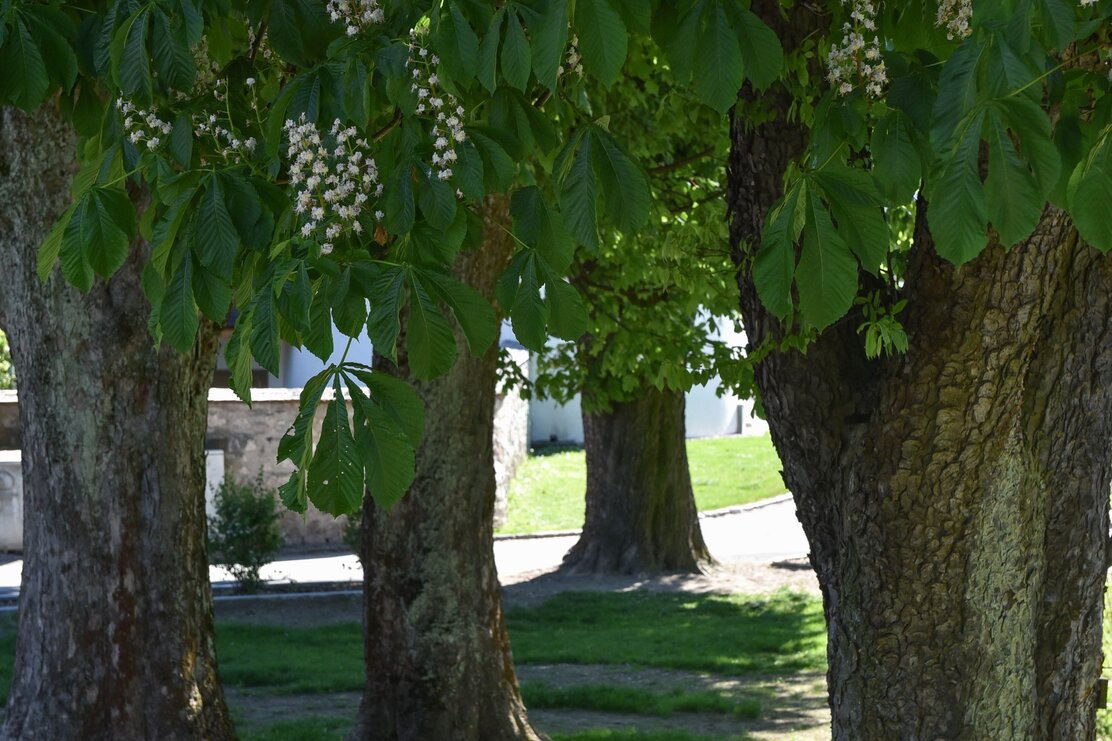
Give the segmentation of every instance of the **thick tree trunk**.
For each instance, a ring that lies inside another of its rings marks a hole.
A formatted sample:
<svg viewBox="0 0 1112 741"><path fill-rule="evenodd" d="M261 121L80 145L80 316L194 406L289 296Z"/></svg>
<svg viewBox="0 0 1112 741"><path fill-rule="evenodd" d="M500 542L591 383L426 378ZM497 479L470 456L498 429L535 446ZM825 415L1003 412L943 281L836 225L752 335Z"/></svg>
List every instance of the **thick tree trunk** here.
<svg viewBox="0 0 1112 741"><path fill-rule="evenodd" d="M55 112L45 109L32 117L9 109L0 111L0 307L0 322L9 336L19 381L25 503L23 576L15 670L0 739L229 739L235 737L216 675L211 598L205 544L203 439L216 336L209 326L190 356L154 349L147 328L148 307L139 282L144 250L138 246L111 282L98 281L86 296L66 284L57 269L45 286L36 278L36 248L69 199L75 138Z"/></svg>
<svg viewBox="0 0 1112 741"><path fill-rule="evenodd" d="M806 351L773 353L757 367L757 379L787 483L796 501L822 588L828 627L829 686L834 739L1092 739L1101 659L1101 623L1112 450L1112 262L1080 242L1064 214L1048 208L1033 237L1008 251L995 246L959 270L937 257L922 222L926 206L920 203L920 222L903 293L910 303L902 315L911 342L908 354L887 360L866 361L851 317L822 334ZM785 165L803 150L804 133L783 119L756 127L734 120L729 194L746 332L753 346L778 335L783 328L759 303L748 269L764 215L778 194Z"/></svg>
<svg viewBox="0 0 1112 741"><path fill-rule="evenodd" d="M367 680L357 723L349 738L379 741L495 741L542 738L530 727L520 695L501 606L501 594L493 557L493 512L495 492L492 433L498 347L494 346L478 358L463 353L445 377L415 385L428 411L424 438L417 454L417 476L407 496L387 514L368 497L364 502L365 640ZM495 281L513 252L512 240L497 227L509 221L505 200L490 200L486 208L487 240L479 250L459 255L455 276L491 298ZM400 370L381 358L375 360L379 369L406 375L405 353L399 353Z"/></svg>
<svg viewBox="0 0 1112 741"><path fill-rule="evenodd" d="M613 404L608 411L583 412L583 420L587 470L586 515L582 536L564 559L563 569L572 573L616 572L628 574L658 571L700 572L710 559L698 521L687 458L684 421L685 399L683 392L649 387L633 400Z"/></svg>

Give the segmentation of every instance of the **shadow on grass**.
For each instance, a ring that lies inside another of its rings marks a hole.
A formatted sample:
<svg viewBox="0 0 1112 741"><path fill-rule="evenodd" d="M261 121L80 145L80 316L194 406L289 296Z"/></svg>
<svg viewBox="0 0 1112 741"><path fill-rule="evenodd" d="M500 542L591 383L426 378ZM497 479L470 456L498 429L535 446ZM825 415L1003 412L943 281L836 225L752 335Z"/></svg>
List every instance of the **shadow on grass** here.
<svg viewBox="0 0 1112 741"><path fill-rule="evenodd" d="M645 593L563 593L537 607L510 611L507 619L515 660L519 663L559 663L628 664L705 671L723 674L777 674L825 668L825 630L820 601L814 597L784 591L769 596Z"/></svg>
<svg viewBox="0 0 1112 741"><path fill-rule="evenodd" d="M582 452L585 447L581 444L566 442L552 442L548 443L537 443L530 447L529 451L529 455L535 457L545 457L568 452Z"/></svg>

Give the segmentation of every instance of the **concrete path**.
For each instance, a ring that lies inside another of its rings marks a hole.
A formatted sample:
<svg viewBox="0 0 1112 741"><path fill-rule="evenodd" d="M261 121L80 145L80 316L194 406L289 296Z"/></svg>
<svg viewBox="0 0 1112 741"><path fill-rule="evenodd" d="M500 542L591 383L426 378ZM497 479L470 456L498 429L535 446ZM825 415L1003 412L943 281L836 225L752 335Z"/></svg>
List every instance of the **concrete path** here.
<svg viewBox="0 0 1112 741"><path fill-rule="evenodd" d="M795 506L789 494L748 505L702 514L701 521L704 537L713 556L720 562L772 562L805 556L809 550L803 531L795 515ZM566 551L576 542L578 535L560 534L551 536L497 538L494 547L498 572L504 583L520 581L520 575L557 569ZM267 581L277 584L337 582L353 582L353 589L362 579L362 570L355 556L329 554L313 557L286 558L265 566L261 574ZM0 599L18 596L22 564L21 559L0 563ZM210 567L210 576L219 589L230 585L231 577L223 568Z"/></svg>

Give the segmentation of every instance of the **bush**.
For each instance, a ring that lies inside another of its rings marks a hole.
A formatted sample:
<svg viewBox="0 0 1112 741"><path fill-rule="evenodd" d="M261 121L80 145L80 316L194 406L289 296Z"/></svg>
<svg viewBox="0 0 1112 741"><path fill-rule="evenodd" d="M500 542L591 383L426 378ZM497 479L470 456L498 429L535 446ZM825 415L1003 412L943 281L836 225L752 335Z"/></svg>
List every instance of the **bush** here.
<svg viewBox="0 0 1112 741"><path fill-rule="evenodd" d="M259 574L260 568L270 562L281 546L281 532L279 527L276 490L265 487L262 470L251 483L239 483L230 477L226 477L215 494L215 516L209 518L209 545L211 563L226 567L244 592L255 592L262 583Z"/></svg>
<svg viewBox="0 0 1112 741"><path fill-rule="evenodd" d="M11 361L9 346L7 339L3 332L0 332L0 390L15 389L15 383L14 370Z"/></svg>

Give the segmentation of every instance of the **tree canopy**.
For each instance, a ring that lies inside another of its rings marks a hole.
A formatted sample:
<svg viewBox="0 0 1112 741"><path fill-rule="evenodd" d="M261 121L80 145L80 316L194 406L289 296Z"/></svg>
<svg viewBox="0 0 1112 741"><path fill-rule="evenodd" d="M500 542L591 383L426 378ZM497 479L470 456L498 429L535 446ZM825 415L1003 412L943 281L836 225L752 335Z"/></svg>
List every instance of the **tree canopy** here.
<svg viewBox="0 0 1112 741"><path fill-rule="evenodd" d="M407 359L417 378L431 378L450 367L457 353L448 317L459 324L472 351L494 341L493 307L448 272L455 255L482 241L475 205L489 193L511 191L517 253L499 283L498 300L524 344L538 350L549 333L572 339L586 328L582 300L566 278L576 247L600 251L602 230L636 234L651 216L653 199L643 160L592 106L591 85L611 86L622 76L632 47L652 39L675 94L755 122L768 115L758 96L737 94L773 85L793 96L792 112L813 131L808 155L786 174L786 196L772 213L751 265L760 297L804 339L847 314L861 297L875 350L899 344L897 310L875 288L900 282L898 231L907 227L905 207L918 192L930 199L930 226L938 252L958 265L975 257L991 240L1013 245L1031 232L1047 201L1068 210L1084 238L1101 250L1112 248L1112 232L1102 212L1112 195L1108 55L1112 1L1012 0L830 4L829 29L784 56L779 37L746 4L716 0L427 0L230 0L114 0L99 2L0 0L0 101L29 110L56 97L82 138L73 201L40 250L40 275L59 267L70 282L83 289L119 268L137 235L151 245L143 286L152 306L151 334L183 351L191 347L202 317L222 322L233 305L239 316L226 356L237 393L249 400L251 358L276 374L281 339L329 358L333 325L354 338L365 326L378 352L394 357L404 317ZM413 451L421 432L421 405L408 386L345 359L306 384L300 413L279 448L298 468L281 492L288 507L340 513L357 509L364 484L385 507L402 496L413 477ZM329 388L334 395L314 446L311 418ZM346 391L353 398L353 420L339 397ZM826 63L826 81L814 75L816 59Z"/></svg>

